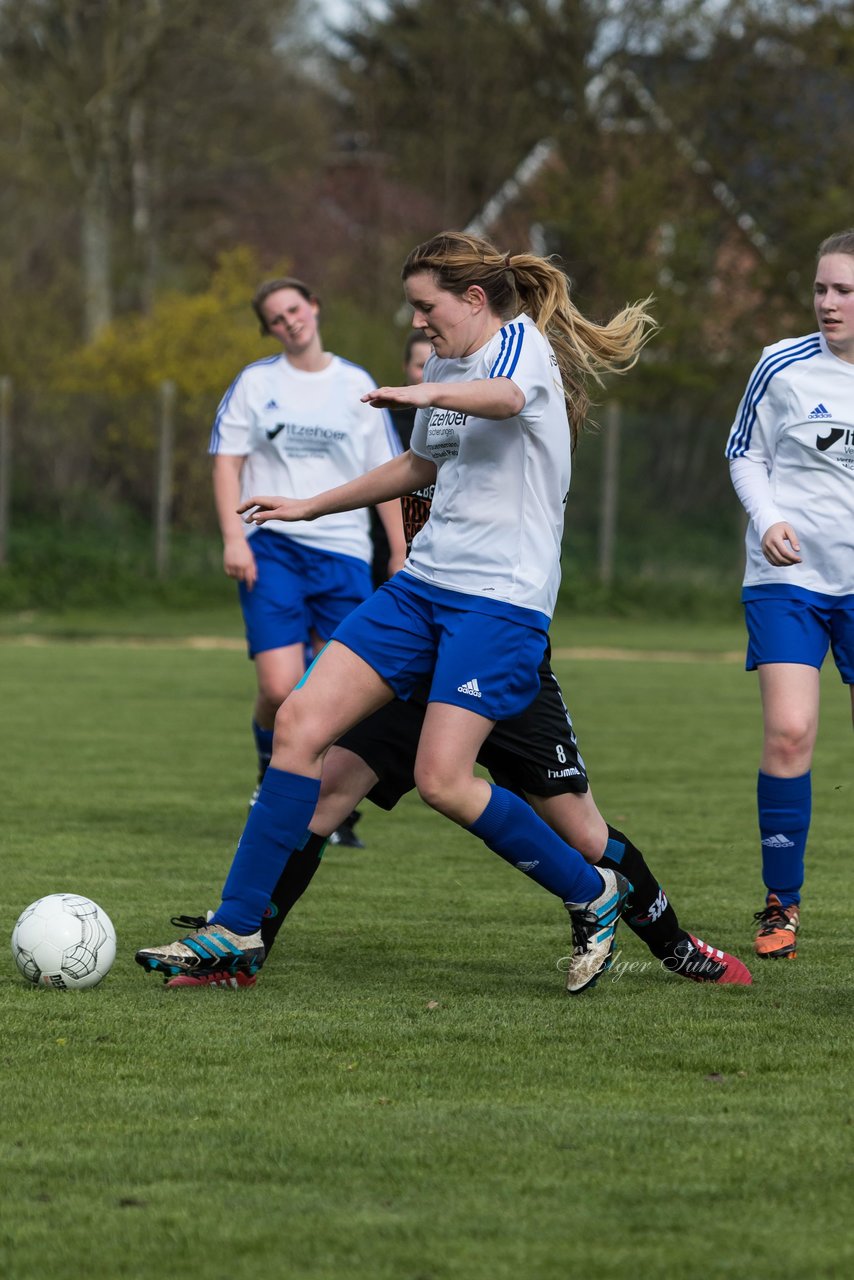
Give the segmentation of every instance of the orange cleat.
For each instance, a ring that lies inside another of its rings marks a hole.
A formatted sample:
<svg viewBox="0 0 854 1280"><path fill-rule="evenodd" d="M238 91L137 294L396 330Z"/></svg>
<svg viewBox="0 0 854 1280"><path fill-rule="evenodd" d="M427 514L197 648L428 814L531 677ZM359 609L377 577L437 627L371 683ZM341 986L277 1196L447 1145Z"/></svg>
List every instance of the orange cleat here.
<svg viewBox="0 0 854 1280"><path fill-rule="evenodd" d="M754 914L754 918L759 924L754 946L757 956L761 958L784 959L795 959L797 955L797 935L799 928L799 904L783 906L777 896L771 892L768 896L765 909Z"/></svg>

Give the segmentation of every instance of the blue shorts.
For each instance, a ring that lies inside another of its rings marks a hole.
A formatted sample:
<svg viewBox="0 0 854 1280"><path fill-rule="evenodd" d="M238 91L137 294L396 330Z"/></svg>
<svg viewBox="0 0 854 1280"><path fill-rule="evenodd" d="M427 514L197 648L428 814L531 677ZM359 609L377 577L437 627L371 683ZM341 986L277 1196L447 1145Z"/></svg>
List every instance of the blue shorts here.
<svg viewBox="0 0 854 1280"><path fill-rule="evenodd" d="M250 537L250 545L256 560L258 576L251 592L241 581L238 585L250 657L265 651L306 642L313 630L324 641L328 640L338 625L352 610L369 596L373 588L370 566L359 559L312 548L282 534L261 530Z"/></svg>
<svg viewBox="0 0 854 1280"><path fill-rule="evenodd" d="M361 657L391 686L397 696L406 700L425 676L433 675L427 700L463 707L490 720L503 720L521 714L539 692L538 667L546 648L548 618L538 613L430 586L401 571L383 585L339 626L333 637Z"/></svg>
<svg viewBox="0 0 854 1280"><path fill-rule="evenodd" d="M837 597L800 588L774 585L745 587L742 596L749 639L746 663L747 671L768 663L791 663L811 666L820 669L830 647L844 684L854 684L854 596Z"/></svg>

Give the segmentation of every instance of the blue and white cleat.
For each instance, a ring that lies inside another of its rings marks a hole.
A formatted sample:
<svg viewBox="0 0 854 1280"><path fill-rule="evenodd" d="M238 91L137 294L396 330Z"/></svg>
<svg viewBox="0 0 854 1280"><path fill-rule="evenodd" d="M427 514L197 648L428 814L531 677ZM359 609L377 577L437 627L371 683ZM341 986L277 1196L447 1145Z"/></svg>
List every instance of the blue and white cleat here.
<svg viewBox="0 0 854 1280"><path fill-rule="evenodd" d="M582 904L564 903L570 915L574 948L567 973L566 990L575 996L593 986L600 975L611 967L615 936L624 902L632 887L626 878L614 870L597 868L604 884L601 894L590 902Z"/></svg>
<svg viewBox="0 0 854 1280"><path fill-rule="evenodd" d="M242 973L248 975L254 975L262 966L265 956L260 929L251 935L239 935L220 924L204 923L181 939L166 945L142 949L135 954L135 961L148 971L161 973L169 977L181 975L201 976Z"/></svg>

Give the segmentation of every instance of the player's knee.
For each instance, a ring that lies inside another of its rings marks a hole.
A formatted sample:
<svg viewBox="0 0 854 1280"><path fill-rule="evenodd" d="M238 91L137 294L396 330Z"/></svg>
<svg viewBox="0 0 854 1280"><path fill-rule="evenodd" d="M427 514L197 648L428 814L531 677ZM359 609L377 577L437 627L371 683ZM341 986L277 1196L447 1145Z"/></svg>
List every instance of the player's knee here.
<svg viewBox="0 0 854 1280"><path fill-rule="evenodd" d="M268 676L259 681L258 690L258 698L268 707L270 715L274 715L292 690L293 682L287 678Z"/></svg>
<svg viewBox="0 0 854 1280"><path fill-rule="evenodd" d="M571 832L575 839L570 839L562 831L558 832L569 843L574 845L587 862L596 863L602 855L608 839L607 827L604 823L598 824L592 822Z"/></svg>
<svg viewBox="0 0 854 1280"><path fill-rule="evenodd" d="M816 727L810 719L790 718L786 722L775 725L766 733L765 752L766 758L770 757L780 765L787 768L802 762L811 756L816 736Z"/></svg>
<svg viewBox="0 0 854 1280"><path fill-rule="evenodd" d="M440 812L445 813L449 798L449 789L447 781L441 769L432 764L428 765L416 762L414 777L415 784L419 795L424 802Z"/></svg>
<svg viewBox="0 0 854 1280"><path fill-rule="evenodd" d="M427 805L454 821L463 821L466 810L465 800L472 778L463 778L435 764L415 766L415 784L420 797Z"/></svg>
<svg viewBox="0 0 854 1280"><path fill-rule="evenodd" d="M288 696L282 702L276 714L274 732L274 763L283 750L311 759L321 754L329 744L320 732L320 717L308 713L309 709L303 705L303 700L296 696Z"/></svg>

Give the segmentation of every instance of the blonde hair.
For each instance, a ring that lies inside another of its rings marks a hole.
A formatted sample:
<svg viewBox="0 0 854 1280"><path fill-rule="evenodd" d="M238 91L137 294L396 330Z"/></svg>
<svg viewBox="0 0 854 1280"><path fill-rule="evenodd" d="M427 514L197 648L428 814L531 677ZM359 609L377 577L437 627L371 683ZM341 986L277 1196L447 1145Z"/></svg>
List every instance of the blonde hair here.
<svg viewBox="0 0 854 1280"><path fill-rule="evenodd" d="M447 230L411 250L402 268L402 279L422 271L431 272L440 288L461 296L472 284L481 287L493 312L505 320L522 311L528 314L553 347L563 383L573 447L591 406L588 384L592 380L601 385L603 373L623 373L632 368L656 324L648 310L652 298L627 306L603 326L588 320L572 303L568 278L552 260L528 253L502 255L486 238Z"/></svg>

